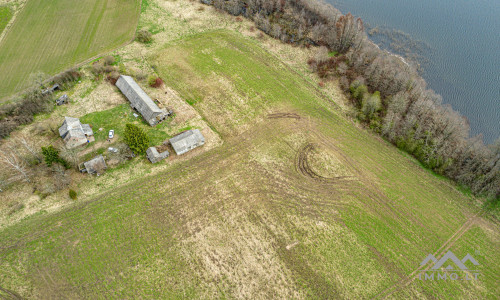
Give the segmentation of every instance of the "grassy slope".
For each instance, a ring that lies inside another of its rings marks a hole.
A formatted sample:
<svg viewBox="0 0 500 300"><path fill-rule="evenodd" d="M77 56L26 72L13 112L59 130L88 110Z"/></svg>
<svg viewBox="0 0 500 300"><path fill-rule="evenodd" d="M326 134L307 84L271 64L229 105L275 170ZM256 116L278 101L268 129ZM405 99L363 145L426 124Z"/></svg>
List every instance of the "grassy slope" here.
<svg viewBox="0 0 500 300"><path fill-rule="evenodd" d="M250 40L226 31L216 31L184 39L167 47L151 59L163 79L193 105L224 139L224 145L182 163L173 164L165 173L143 179L115 189L91 201L49 216L35 216L0 232L0 286L28 297L32 295L96 298L169 297L231 297L254 298L335 297L366 298L378 295L415 270L425 256L438 250L472 216L478 212L469 199L443 180L436 178L398 150L368 133L355 127L339 115L335 107L312 86ZM447 297L469 295L474 298L493 297L499 293L495 275L499 273L498 225L478 217L466 230L449 243L449 248L460 258L469 252L480 261L483 276L479 282L413 282L396 291L393 297ZM324 177L346 174L352 176L346 180L319 181L302 174L297 166L298 151L307 143L314 143L317 149L309 158L327 154ZM290 112L300 115L301 119L268 119L267 113Z"/></svg>
<svg viewBox="0 0 500 300"><path fill-rule="evenodd" d="M5 6L0 6L0 34L2 33L5 28L12 17L13 16L12 11L7 5L3 5Z"/></svg>
<svg viewBox="0 0 500 300"><path fill-rule="evenodd" d="M108 51L122 44L131 39L135 30L139 13L140 2L136 0L84 0L75 5L74 1L64 0L45 1L39 0L29 0L17 17L16 21L0 44L0 99L26 87L28 78L31 73L42 71L50 75L56 74L73 65L98 54Z"/></svg>

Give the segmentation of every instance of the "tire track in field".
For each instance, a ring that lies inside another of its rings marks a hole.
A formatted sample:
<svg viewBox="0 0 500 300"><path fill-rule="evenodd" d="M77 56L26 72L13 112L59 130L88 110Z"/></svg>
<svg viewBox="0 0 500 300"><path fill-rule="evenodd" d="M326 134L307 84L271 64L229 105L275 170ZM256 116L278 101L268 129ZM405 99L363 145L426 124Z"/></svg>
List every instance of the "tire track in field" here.
<svg viewBox="0 0 500 300"><path fill-rule="evenodd" d="M0 297L1 299L10 300L14 300L23 299L17 292L4 288L3 289L0 285Z"/></svg>
<svg viewBox="0 0 500 300"><path fill-rule="evenodd" d="M305 176L313 179L317 181L332 183L337 182L344 179L350 178L352 176L345 176L325 177L318 174L310 167L308 159L310 154L315 148L311 142L305 145L298 151L296 161L296 166L299 172Z"/></svg>
<svg viewBox="0 0 500 300"><path fill-rule="evenodd" d="M268 119L272 119L289 118L299 120L301 119L300 115L299 115L295 113L270 113L272 114L268 114L267 117Z"/></svg>
<svg viewBox="0 0 500 300"><path fill-rule="evenodd" d="M442 244L440 248L433 253L433 254L438 260L460 239L475 223L477 219L484 211L484 209L471 217L457 230ZM427 264L427 265L420 266L408 275L401 280L374 297L376 299L385 299L401 289L406 286L413 282L416 278L416 274L420 272L429 270L432 265Z"/></svg>

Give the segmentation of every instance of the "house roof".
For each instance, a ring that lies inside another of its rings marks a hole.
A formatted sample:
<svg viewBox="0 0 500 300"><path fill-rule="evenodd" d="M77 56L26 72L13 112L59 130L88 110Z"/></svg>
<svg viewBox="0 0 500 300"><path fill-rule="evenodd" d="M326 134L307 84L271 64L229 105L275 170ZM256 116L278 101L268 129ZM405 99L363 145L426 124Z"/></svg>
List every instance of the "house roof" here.
<svg viewBox="0 0 500 300"><path fill-rule="evenodd" d="M73 137L85 137L85 135L89 135L87 136L93 135L93 132L89 124L81 124L80 120L77 118L69 117L65 117L65 119L62 125L59 129L59 133L62 138L65 138L68 134Z"/></svg>
<svg viewBox="0 0 500 300"><path fill-rule="evenodd" d="M193 130L189 130L182 133L174 137L169 140L172 146L177 154L178 155L182 154L192 149L205 143L205 139L201 133L197 128Z"/></svg>
<svg viewBox="0 0 500 300"><path fill-rule="evenodd" d="M89 174L93 174L97 173L98 174L103 172L107 167L103 156L102 155L98 155L91 160L84 163L85 168Z"/></svg>
<svg viewBox="0 0 500 300"><path fill-rule="evenodd" d="M154 102L142 89L134 80L131 76L121 75L116 83L116 85L127 98L131 103L133 107L139 111L144 118L151 124L151 120L155 118L158 114L165 113L165 111L159 108Z"/></svg>
<svg viewBox="0 0 500 300"><path fill-rule="evenodd" d="M93 132L89 124L82 124L81 127L82 129L84 134L89 135L93 135Z"/></svg>

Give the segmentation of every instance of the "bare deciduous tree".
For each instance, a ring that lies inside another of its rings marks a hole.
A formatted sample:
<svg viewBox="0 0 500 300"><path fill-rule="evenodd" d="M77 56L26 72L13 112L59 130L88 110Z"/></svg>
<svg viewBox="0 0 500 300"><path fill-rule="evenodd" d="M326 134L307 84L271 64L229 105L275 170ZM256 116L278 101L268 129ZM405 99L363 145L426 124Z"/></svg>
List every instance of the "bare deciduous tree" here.
<svg viewBox="0 0 500 300"><path fill-rule="evenodd" d="M10 151L0 150L0 163L4 164L5 169L10 171L9 176L11 181L16 181L21 180L27 182L31 182L31 172L27 165L25 161L18 156L14 151Z"/></svg>
<svg viewBox="0 0 500 300"><path fill-rule="evenodd" d="M15 140L16 144L20 146L30 157L32 159L36 161L36 163L40 163L42 158L40 153L39 150L40 148L35 141L35 140L29 137L23 135L19 137Z"/></svg>

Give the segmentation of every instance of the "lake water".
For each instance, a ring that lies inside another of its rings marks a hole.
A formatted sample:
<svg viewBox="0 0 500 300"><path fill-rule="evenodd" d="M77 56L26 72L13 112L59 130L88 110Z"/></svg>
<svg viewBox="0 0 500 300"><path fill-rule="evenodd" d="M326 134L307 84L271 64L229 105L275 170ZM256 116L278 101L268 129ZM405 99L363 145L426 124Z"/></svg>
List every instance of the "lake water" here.
<svg viewBox="0 0 500 300"><path fill-rule="evenodd" d="M423 68L422 74L430 87L443 97L443 102L451 104L453 108L469 119L472 135L482 133L486 143L490 143L500 136L500 0L342 0L325 0L344 13L350 12L360 17L372 27L376 26L403 31L426 47L421 47L421 54L427 61L422 64ZM377 42L377 35L372 38Z"/></svg>

